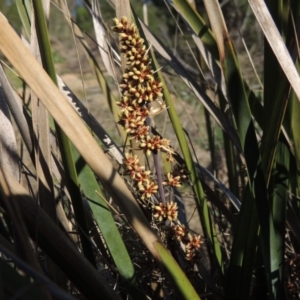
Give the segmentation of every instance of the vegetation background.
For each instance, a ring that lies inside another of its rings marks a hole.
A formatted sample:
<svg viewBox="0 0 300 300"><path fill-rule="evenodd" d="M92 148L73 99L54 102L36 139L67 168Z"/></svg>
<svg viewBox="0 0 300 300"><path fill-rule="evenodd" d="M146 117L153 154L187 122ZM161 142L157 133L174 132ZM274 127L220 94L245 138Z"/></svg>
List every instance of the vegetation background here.
<svg viewBox="0 0 300 300"><path fill-rule="evenodd" d="M0 1L0 99L0 171L0 267L0 299L179 299L300 299L299 248L299 97L299 19L300 5L298 1L264 0L198 1L175 0L171 1L45 1L33 0ZM148 135L166 138L171 146L146 156L137 141L129 141L130 135L122 126L120 107L116 103L124 98L124 90L120 86L128 69L124 54L120 55L120 40L112 29L116 15L119 19L123 16L135 23L145 43L154 78L162 83L163 96L146 106L150 114L144 123L151 128ZM126 162L128 153L135 154L156 185L156 192L145 199ZM171 152L175 161L170 165L167 158ZM178 185L171 180L177 176L181 181ZM13 34L13 28L22 39Z"/></svg>

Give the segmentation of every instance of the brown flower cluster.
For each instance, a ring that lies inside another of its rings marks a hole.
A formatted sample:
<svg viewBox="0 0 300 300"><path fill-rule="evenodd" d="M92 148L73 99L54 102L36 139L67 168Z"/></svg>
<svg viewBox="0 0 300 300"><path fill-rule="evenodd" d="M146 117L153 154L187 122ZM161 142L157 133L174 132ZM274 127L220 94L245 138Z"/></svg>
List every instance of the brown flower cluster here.
<svg viewBox="0 0 300 300"><path fill-rule="evenodd" d="M154 72L151 67L151 61L143 39L139 37L137 29L134 24L129 23L125 17L119 19L114 19L115 25L112 29L119 34L121 45L121 51L126 58L126 67L120 85L121 95L121 99L117 104L120 108L119 122L125 129L128 134L129 139L134 139L140 149L148 155L162 151L167 152L167 161L172 164L174 160L172 149L169 140L163 138L158 135L150 135L150 131L146 121L148 117L152 114L151 106L155 100L157 105L162 94L162 84L154 76ZM178 225L172 226L173 236L185 246L186 259L190 260L194 257L202 242L200 236L190 234L183 225L179 225L178 216L178 207L176 202L170 201L164 203L160 203L152 206L153 212L153 217L160 222L168 220ZM138 156L126 153L124 161L125 171L132 179L141 200L146 200L158 192L158 187L153 179L150 171L146 171L144 166L140 165ZM166 177L163 185L168 186L179 187L183 181L187 180L189 173L183 168L176 166Z"/></svg>
<svg viewBox="0 0 300 300"><path fill-rule="evenodd" d="M124 162L125 168L128 174L135 182L136 187L140 195L140 198L143 200L150 198L153 194L157 193L158 187L152 179L151 176L151 172L145 170L145 167L140 165L138 157L136 155L132 155L126 152Z"/></svg>
<svg viewBox="0 0 300 300"><path fill-rule="evenodd" d="M189 174L187 170L186 169L181 167L178 165L171 171L173 172L168 173L167 176L166 180L163 183L163 185L176 187L180 187L182 183L183 182L187 180Z"/></svg>
<svg viewBox="0 0 300 300"><path fill-rule="evenodd" d="M203 241L200 236L201 235L196 235L189 233L185 226L180 224L179 224L172 226L172 231L175 236L176 240L183 243L185 247L185 256L186 260L192 260L195 256L197 252L198 248L199 250L201 246L202 243L203 245Z"/></svg>
<svg viewBox="0 0 300 300"><path fill-rule="evenodd" d="M135 25L128 22L126 17L122 17L121 20L114 18L115 24L113 30L119 34L121 45L121 50L127 59L127 66L122 78L120 86L122 96L121 101L116 104L121 107L121 112L119 118L119 123L124 127L128 134L130 139L135 139L138 143L139 147L149 156L152 152L156 152L160 150L170 151L169 145L169 141L156 135L151 137L149 134L149 126L146 125L146 119L150 114L150 109L151 103L157 100L162 96L162 85L158 80L154 78L154 72L151 67L151 60L147 53L148 52L144 44L144 40L140 38L137 29Z"/></svg>
<svg viewBox="0 0 300 300"><path fill-rule="evenodd" d="M178 207L176 202L170 201L165 204L161 203L159 205L153 206L154 213L153 216L155 218L160 222L167 219L170 221L176 221L178 216Z"/></svg>

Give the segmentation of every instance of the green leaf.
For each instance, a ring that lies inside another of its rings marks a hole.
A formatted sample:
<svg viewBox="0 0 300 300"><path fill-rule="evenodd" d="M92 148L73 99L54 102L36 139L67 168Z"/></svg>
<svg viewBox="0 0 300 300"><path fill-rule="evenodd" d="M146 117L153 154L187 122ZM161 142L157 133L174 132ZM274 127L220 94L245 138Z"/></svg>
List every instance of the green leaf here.
<svg viewBox="0 0 300 300"><path fill-rule="evenodd" d="M289 149L286 144L281 141L277 145L276 162L276 168L274 171L273 177L272 179L274 187L272 189L272 198L271 207L274 225L274 234L270 236L271 240L270 243L272 248L274 251L274 255L276 259L271 258L272 260L272 265L271 274L274 274L278 272L277 282L273 282L275 283L277 288L276 292L278 298L282 298L284 294L283 285L284 287L284 260L285 244L286 222L287 201L289 192L289 173L290 157L290 153ZM274 276L272 276L272 277L274 281Z"/></svg>
<svg viewBox="0 0 300 300"><path fill-rule="evenodd" d="M98 196L97 192L102 195L102 192L93 172L85 162L74 147L72 147L73 156L76 163L76 169L78 173L78 178L83 192L88 201L93 213L93 215L102 233L110 253L121 275L126 279L130 281L134 278L134 268L121 236L118 230L110 210L105 201Z"/></svg>
<svg viewBox="0 0 300 300"><path fill-rule="evenodd" d="M30 23L31 7L30 2L27 0L16 0L16 3L18 11L20 17L24 28L28 38L31 36L31 27Z"/></svg>
<svg viewBox="0 0 300 300"><path fill-rule="evenodd" d="M256 205L249 185L247 185L240 212L236 226L235 231L231 253L229 268L226 274L226 286L225 291L226 299L245 299L249 298L252 281L252 276L255 259L255 254L257 245L259 225Z"/></svg>

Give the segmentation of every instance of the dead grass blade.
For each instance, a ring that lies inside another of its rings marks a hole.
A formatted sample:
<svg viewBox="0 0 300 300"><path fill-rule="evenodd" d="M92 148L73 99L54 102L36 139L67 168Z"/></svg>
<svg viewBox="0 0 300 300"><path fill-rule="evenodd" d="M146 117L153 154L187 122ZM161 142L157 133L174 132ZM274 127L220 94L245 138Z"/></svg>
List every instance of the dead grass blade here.
<svg viewBox="0 0 300 300"><path fill-rule="evenodd" d="M100 55L104 64L106 69L111 77L115 80L116 80L114 74L113 69L111 64L112 60L108 46L106 32L105 28L103 24L99 7L99 2L94 0L92 2L91 16L92 15L93 22L96 38Z"/></svg>
<svg viewBox="0 0 300 300"><path fill-rule="evenodd" d="M0 65L0 80L2 88L6 98L6 101L9 107L9 109L15 121L19 131L23 139L29 153L31 153L33 149L31 137L30 130L23 113L22 110L21 100L14 91L11 86L6 76L1 64Z"/></svg>
<svg viewBox="0 0 300 300"><path fill-rule="evenodd" d="M20 181L19 163L15 133L10 119L10 115L9 111L1 85L0 86L0 154L1 152L0 159L0 164L5 166L5 168L8 168L13 175Z"/></svg>
<svg viewBox="0 0 300 300"><path fill-rule="evenodd" d="M296 94L299 101L300 101L300 78L298 73L289 53L281 36L275 24L265 3L263 0L249 0L249 3L259 24L263 31L265 36L267 39L283 71L288 79Z"/></svg>

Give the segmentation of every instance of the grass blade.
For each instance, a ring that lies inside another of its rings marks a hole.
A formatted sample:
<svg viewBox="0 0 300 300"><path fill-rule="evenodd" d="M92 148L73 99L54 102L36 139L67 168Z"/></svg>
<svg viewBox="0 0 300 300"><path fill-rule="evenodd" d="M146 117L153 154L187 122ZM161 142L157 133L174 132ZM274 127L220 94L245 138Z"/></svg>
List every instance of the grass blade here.
<svg viewBox="0 0 300 300"><path fill-rule="evenodd" d="M225 291L226 299L246 299L249 297L251 286L251 280L253 272L253 268L255 259L255 254L257 245L259 225L256 205L248 184L245 191L245 195L236 226L231 253L230 263L226 275L226 284Z"/></svg>

